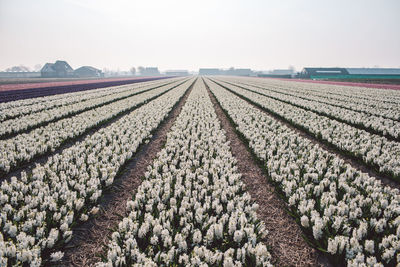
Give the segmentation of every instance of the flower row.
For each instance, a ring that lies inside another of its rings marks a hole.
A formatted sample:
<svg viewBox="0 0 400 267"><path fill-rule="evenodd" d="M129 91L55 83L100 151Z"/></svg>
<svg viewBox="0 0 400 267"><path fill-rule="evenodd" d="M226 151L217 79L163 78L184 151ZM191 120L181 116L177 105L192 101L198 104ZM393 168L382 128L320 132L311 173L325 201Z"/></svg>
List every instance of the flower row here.
<svg viewBox="0 0 400 267"><path fill-rule="evenodd" d="M257 104L274 114L279 116L307 131L317 138L334 146L340 150L350 154L358 158L377 170L382 173L391 175L395 179L400 179L400 143L388 140L384 137L361 130L344 123L334 120L286 103L279 101L230 85L229 89Z"/></svg>
<svg viewBox="0 0 400 267"><path fill-rule="evenodd" d="M104 263L98 263L97 266L131 266L135 264L143 266L270 266L270 255L259 239L267 234L263 224L257 220L256 211L257 205L252 203L249 194L245 192L236 166L236 160L230 152L230 148L202 81L197 81L183 108L167 136L167 141L163 150L159 152L158 156L148 168L143 181L132 200L127 202L127 214L118 225L118 230L114 232L108 245L107 258Z"/></svg>
<svg viewBox="0 0 400 267"><path fill-rule="evenodd" d="M372 103L380 108L384 108L395 109L398 113L400 110L399 106L400 100L399 92L395 90L380 90L375 88L371 88L351 86L343 86L328 84L307 83L278 80L272 80L268 79L268 86L269 85L283 89L288 88L294 88L302 92L319 95L328 98L332 98L340 100L345 99L356 103L365 104ZM250 79L259 85L267 83L265 79Z"/></svg>
<svg viewBox="0 0 400 267"><path fill-rule="evenodd" d="M4 121L0 125L0 137L6 137L11 134L15 134L38 127L46 123L67 117L69 117L81 112L105 105L149 90L158 86L148 85L143 87L129 90L122 90L122 92L115 93L90 99L85 101L81 101L68 105L61 106L36 113L32 113L28 115Z"/></svg>
<svg viewBox="0 0 400 267"><path fill-rule="evenodd" d="M87 220L90 215L95 214L98 210L97 203L105 187L111 185L124 164L133 157L139 146L147 139L151 137L151 133L166 117L186 91L193 80L192 79L123 117L117 121L89 136L58 154L53 155L44 164L38 164L28 173L22 172L20 180L14 177L9 181L2 181L0 188L0 249L0 265L4 266L23 263L32 266L38 266L42 264L41 253L49 253L70 240L72 235L72 225ZM52 257L53 261L62 256L62 252L53 252Z"/></svg>
<svg viewBox="0 0 400 267"><path fill-rule="evenodd" d="M68 118L62 119L57 121L33 130L27 133L20 134L14 137L4 140L0 140L0 173L4 174L8 173L23 164L31 161L36 157L47 153L52 152L66 142L78 137L91 129L100 125L125 112L129 111L142 104L164 93L182 83L175 82L170 84L148 91L96 108L90 110Z"/></svg>
<svg viewBox="0 0 400 267"><path fill-rule="evenodd" d="M368 131L369 130L379 135L391 137L396 139L400 139L400 122L374 115L361 112L354 111L340 107L331 105L286 94L274 92L273 90L263 89L249 85L240 85L242 88L267 97L268 99L272 99L284 102L303 109L314 112L317 114L355 126ZM228 84L232 86L232 83ZM233 86L237 86L234 83Z"/></svg>
<svg viewBox="0 0 400 267"><path fill-rule="evenodd" d="M237 130L242 134L257 157L264 162L268 175L286 201L297 220L317 247L331 255L333 260L340 265L345 263L349 266L394 266L400 263L400 197L399 190L383 186L381 182L353 168L335 155L324 150L250 104L214 83L209 82L210 88L222 107L237 126Z"/></svg>
<svg viewBox="0 0 400 267"><path fill-rule="evenodd" d="M166 80L158 81L153 81L133 84L117 86L78 92L42 97L3 103L0 104L1 108L0 118L0 122L6 120L41 111L72 104L100 97L122 92L140 88L151 85L155 86L166 83ZM175 79L168 79L169 83Z"/></svg>
<svg viewBox="0 0 400 267"><path fill-rule="evenodd" d="M302 88L297 87L297 84L283 84L280 86L275 86L270 84L270 80L267 80L262 83L256 83L252 82L252 79L241 80L233 79L225 79L225 80L248 86L249 85L259 88L300 98L324 104L335 106L357 112L360 112L385 118L400 121L400 108L399 104L393 105L395 104L381 101L377 101L374 99L365 99L361 98L357 99L350 97L339 95L330 95L322 90L314 92L312 91L307 91Z"/></svg>

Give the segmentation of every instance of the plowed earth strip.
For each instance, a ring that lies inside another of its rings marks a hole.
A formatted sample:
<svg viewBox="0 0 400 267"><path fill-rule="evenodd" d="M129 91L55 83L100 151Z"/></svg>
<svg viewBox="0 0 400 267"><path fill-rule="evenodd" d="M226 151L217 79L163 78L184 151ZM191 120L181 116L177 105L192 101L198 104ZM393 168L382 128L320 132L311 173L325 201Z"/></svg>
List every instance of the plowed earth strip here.
<svg viewBox="0 0 400 267"><path fill-rule="evenodd" d="M302 236L302 231L293 218L286 212L287 208L285 203L275 192L274 186L269 183L262 169L257 163L247 146L240 138L226 115L206 84L210 98L214 105L215 110L223 128L226 132L227 139L230 143L231 150L233 155L238 161L237 166L239 171L242 175L242 180L246 185L246 189L254 200L259 206L257 213L259 219L265 223L268 234L265 241L271 253L273 262L277 266L331 266L323 255L318 252L307 243Z"/></svg>
<svg viewBox="0 0 400 267"><path fill-rule="evenodd" d="M94 266L95 263L101 261L101 255L110 238L113 231L126 213L126 203L136 191L138 187L141 183L147 168L161 150L166 142L167 134L175 121L192 89L194 81L166 118L155 131L149 143L142 145L132 160L125 167L125 171L120 177L116 179L110 190L104 193L100 203L101 209L95 218L91 219L74 230L73 239L69 242L64 250L65 255L61 266Z"/></svg>

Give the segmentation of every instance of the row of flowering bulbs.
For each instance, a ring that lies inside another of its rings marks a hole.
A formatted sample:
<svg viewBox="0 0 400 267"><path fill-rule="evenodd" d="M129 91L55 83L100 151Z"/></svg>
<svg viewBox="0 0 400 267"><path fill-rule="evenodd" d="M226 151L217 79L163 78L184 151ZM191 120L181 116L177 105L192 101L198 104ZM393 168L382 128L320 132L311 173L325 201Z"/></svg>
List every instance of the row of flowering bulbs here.
<svg viewBox="0 0 400 267"><path fill-rule="evenodd" d="M270 255L265 245L260 241L267 234L263 224L257 218L256 212L257 204L253 203L250 196L246 191L236 166L236 159L232 156L229 146L203 82L198 79L185 104L167 136L165 147L149 167L143 181L133 198L127 202L127 214L118 225L118 230L114 232L108 246L106 261L96 266L131 266L135 264L142 266L270 266Z"/></svg>
<svg viewBox="0 0 400 267"><path fill-rule="evenodd" d="M72 116L78 113L98 107L136 94L153 88L153 85L149 85L144 87L136 89L124 90L120 92L94 98L84 101L77 102L70 105L66 105L30 114L13 119L7 120L0 123L0 137L6 137L11 134L15 134L38 127L46 123L63 118Z"/></svg>
<svg viewBox="0 0 400 267"><path fill-rule="evenodd" d="M294 106L231 85L227 87L240 95L261 106L272 113L280 116L297 126L304 129L313 135L318 139L328 143L343 151L356 157L372 167L376 167L379 172L390 175L395 179L400 179L400 143L388 140L387 138L353 127L345 123L340 122Z"/></svg>
<svg viewBox="0 0 400 267"><path fill-rule="evenodd" d="M353 92L352 87L348 87L346 91L347 95L344 95L335 90L330 90L333 85L319 84L317 88L313 89L299 85L299 83L288 83L284 81L267 79L260 82L256 82L251 78L243 78L239 79L227 78L225 80L246 85L250 85L274 91L280 93L288 94L294 96L321 103L335 106L358 112L360 112L394 120L400 120L400 96L399 91L389 90L392 94L381 99L376 99L381 95L382 90L374 89L373 94L364 97L357 94L359 92ZM399 99L397 101L392 97L396 95Z"/></svg>
<svg viewBox="0 0 400 267"><path fill-rule="evenodd" d="M23 133L11 138L4 140L0 140L0 173L6 174L12 171L22 165L35 159L35 157L42 155L49 152L53 152L63 144L74 138L78 137L93 128L112 119L120 114L130 110L168 91L182 83L180 80L142 93L89 110L74 116L56 121L35 129L27 133Z"/></svg>
<svg viewBox="0 0 400 267"><path fill-rule="evenodd" d="M337 264L346 264L350 266L395 266L400 264L400 197L399 190L384 186L376 179L355 169L332 153L326 151L276 120L214 83L209 83L212 91L223 108L237 126L237 130L242 134L248 142L251 149L264 164L270 178L281 193L298 222L313 240L315 245L322 250L327 252Z"/></svg>
<svg viewBox="0 0 400 267"><path fill-rule="evenodd" d="M42 264L42 253L46 254L51 253L51 258L46 260L59 260L64 254L60 251L55 251L72 238L72 225L87 220L89 216L98 213L98 201L104 189L111 185L124 164L133 157L139 146L151 137L151 133L166 118L173 107L183 96L194 79L192 79L116 121L108 126L88 136L82 141L52 156L44 164L39 164L29 173L22 172L19 179L12 177L10 181L2 181L0 188L0 266L27 264L31 266L38 266Z"/></svg>
<svg viewBox="0 0 400 267"><path fill-rule="evenodd" d="M299 92L296 94L291 93L284 89L279 90L268 88L262 88L248 84L235 84L252 91L286 103L288 103L301 108L312 111L320 115L326 116L333 119L338 120L357 127L385 136L396 138L400 138L400 122L396 119L382 117L375 108L369 108L377 113L376 115L369 113L351 110L346 107L335 105L314 99L310 99ZM400 116L400 112L398 113L392 111L391 113L397 117Z"/></svg>
<svg viewBox="0 0 400 267"><path fill-rule="evenodd" d="M383 117L350 110L345 108L335 106L287 94L288 93L275 92L269 89L263 89L249 85L243 85L235 84L248 90L265 96L269 99L280 101L310 111L314 112L319 115L343 122L352 126L359 127L367 131L373 132L379 135L386 136L399 139L400 135L400 122L392 119L383 118Z"/></svg>
<svg viewBox="0 0 400 267"><path fill-rule="evenodd" d="M342 98L348 99L355 102L359 102L361 104L369 104L373 103L378 108L388 109L392 109L393 111L400 112L400 98L399 91L395 90L377 90L376 88L372 88L352 86L347 86L331 84L305 83L301 82L297 82L278 80L269 80L267 85L274 84L283 88L296 88L301 91L307 92L318 93L322 93L329 97L336 97L340 96ZM258 79L257 83L264 83L267 81ZM363 100L367 100L367 102L362 102Z"/></svg>
<svg viewBox="0 0 400 267"><path fill-rule="evenodd" d="M377 101L372 98L353 98L346 96L339 95L335 95L329 96L323 89L319 92L311 93L306 92L295 86L287 87L269 87L268 84L260 85L249 82L244 83L248 84L262 88L267 88L276 92L287 94L320 103L334 106L350 110L350 111L361 112L368 115L372 115L377 116L388 119L399 121L400 119L400 103L396 103L396 105L393 103L389 103L385 101ZM378 93L382 90L376 90L376 93Z"/></svg>
<svg viewBox="0 0 400 267"><path fill-rule="evenodd" d="M116 86L98 89L77 92L64 94L60 94L49 96L27 99L9 102L0 103L0 122L29 114L62 106L69 105L79 102L86 101L91 99L131 90L138 89L148 85L156 86L165 82L165 80L156 80L158 81L153 81L133 84ZM169 81L173 81L175 79L169 79Z"/></svg>

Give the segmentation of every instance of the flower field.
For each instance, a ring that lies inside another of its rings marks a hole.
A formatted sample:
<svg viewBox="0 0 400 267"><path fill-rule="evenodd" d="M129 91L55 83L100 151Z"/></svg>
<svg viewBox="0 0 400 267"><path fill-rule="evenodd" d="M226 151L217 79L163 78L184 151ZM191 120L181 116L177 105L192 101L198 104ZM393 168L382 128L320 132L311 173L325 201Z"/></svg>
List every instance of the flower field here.
<svg viewBox="0 0 400 267"><path fill-rule="evenodd" d="M227 76L180 77L0 103L0 266L300 266L400 266L400 91L314 83L297 83L285 80ZM259 204L264 196L256 194L252 184L247 183L238 162L251 160L261 174L257 184L271 191L270 202L278 203L289 217L270 212L271 208ZM85 232L91 223L90 232L106 236L106 241L95 244L102 253L74 263L71 247L85 247ZM300 256L285 264L279 246L295 250L305 247L312 252L307 265L291 263L304 262ZM232 144L221 119L229 121L240 141L253 157L232 153ZM284 225L291 225L304 235L301 239L278 238L269 231L281 231L285 236ZM133 174L141 176L136 187L127 191L119 186L120 181ZM146 149L159 140L163 125L170 125L159 149L149 157ZM122 214L108 223L109 230L94 222L100 217L108 218L109 214ZM272 230L266 227L269 215L280 221ZM141 172L134 162L146 162L145 171ZM110 197L114 197L123 205L113 206Z"/></svg>
<svg viewBox="0 0 400 267"><path fill-rule="evenodd" d="M6 173L13 169L24 162L28 162L34 158L49 151L53 151L68 140L76 138L96 126L110 120L120 114L136 107L141 104L170 90L182 82L175 82L156 88L142 87L147 89L145 90L140 89L134 90L134 95L126 97L121 100L112 101L110 104L95 108L90 109L77 115L52 122L25 133L0 141L2 150L2 163L0 167L0 171ZM69 105L63 110L71 108L70 106L80 105L81 107L86 105L88 101L84 101L77 104ZM24 120L32 122L31 115L20 117L20 120ZM58 107L45 112L48 114L57 113ZM116 93L119 99L120 94ZM127 93L132 94L132 92Z"/></svg>
<svg viewBox="0 0 400 267"><path fill-rule="evenodd" d="M47 79L41 80L37 78L31 79L21 79L19 83L14 80L7 80L0 79L0 103L19 100L62 94L71 93L95 89L143 82L163 79L166 77L156 76L150 76L148 77L126 78L113 78L91 79L87 80L77 79L68 80L55 78L56 79Z"/></svg>

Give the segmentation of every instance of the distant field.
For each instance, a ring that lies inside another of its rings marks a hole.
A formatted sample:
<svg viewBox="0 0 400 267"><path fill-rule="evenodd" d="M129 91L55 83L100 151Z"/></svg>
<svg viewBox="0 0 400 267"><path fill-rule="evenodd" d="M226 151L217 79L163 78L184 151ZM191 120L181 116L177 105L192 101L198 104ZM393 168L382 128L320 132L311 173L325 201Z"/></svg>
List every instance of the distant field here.
<svg viewBox="0 0 400 267"><path fill-rule="evenodd" d="M30 82L38 80L34 79L20 79L21 83L0 84L0 102L4 102L51 95L75 92L107 87L154 80L167 78L168 77L151 76L146 77L126 78L91 79L80 80L50 79L39 79L41 82ZM11 79L3 79L4 83L8 80L9 81Z"/></svg>
<svg viewBox="0 0 400 267"><path fill-rule="evenodd" d="M74 81L93 80L99 80L103 79L104 80L106 78L84 78L86 79L80 78L0 78L0 85L9 84L15 84L34 83L52 82L69 81Z"/></svg>
<svg viewBox="0 0 400 267"><path fill-rule="evenodd" d="M400 84L392 83L384 83L384 81L380 81L383 83L379 83L378 81L361 82L361 81L354 82L356 81L346 81L320 80L300 79L291 79L277 78L281 80L300 82L313 83L326 84L337 85L350 86L365 87L370 88L387 89L400 90Z"/></svg>
<svg viewBox="0 0 400 267"><path fill-rule="evenodd" d="M17 90L24 89L37 88L50 87L70 85L81 84L100 83L105 82L126 81L143 80L145 79L162 78L158 76L148 76L146 77L138 77L116 78L86 78L88 79L66 78L41 78L35 79L31 78L27 79L21 78L23 79L0 79L0 91Z"/></svg>

